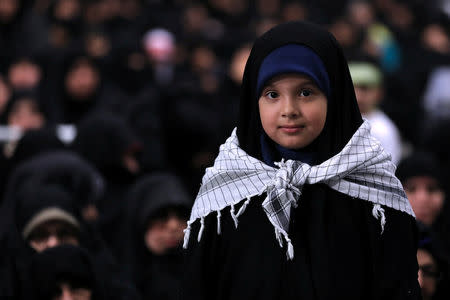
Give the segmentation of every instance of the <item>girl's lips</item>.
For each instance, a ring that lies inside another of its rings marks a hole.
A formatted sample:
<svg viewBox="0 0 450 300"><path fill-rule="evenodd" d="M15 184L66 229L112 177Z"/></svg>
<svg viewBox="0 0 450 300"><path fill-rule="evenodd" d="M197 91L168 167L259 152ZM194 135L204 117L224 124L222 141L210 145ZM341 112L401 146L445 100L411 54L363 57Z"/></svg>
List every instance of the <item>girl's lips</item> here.
<svg viewBox="0 0 450 300"><path fill-rule="evenodd" d="M280 126L280 128L283 132L288 133L297 133L304 129L304 126Z"/></svg>

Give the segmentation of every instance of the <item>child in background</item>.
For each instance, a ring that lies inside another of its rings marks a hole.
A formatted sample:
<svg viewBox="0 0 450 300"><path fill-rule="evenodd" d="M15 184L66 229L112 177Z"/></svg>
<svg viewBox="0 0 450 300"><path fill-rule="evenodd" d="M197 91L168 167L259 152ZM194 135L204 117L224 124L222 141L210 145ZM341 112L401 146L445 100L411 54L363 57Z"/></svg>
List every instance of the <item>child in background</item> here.
<svg viewBox="0 0 450 300"><path fill-rule="evenodd" d="M417 280L416 234L414 214L399 181L394 175L394 167L389 156L370 134L370 125L361 118L347 64L341 49L331 34L319 27L308 23L294 22L276 26L256 40L246 65L242 85L240 115L237 128L223 145L213 167L207 169L185 232L185 245L187 253L181 299L420 299L420 292Z"/></svg>
<svg viewBox="0 0 450 300"><path fill-rule="evenodd" d="M361 114L364 118L368 119L371 125L371 134L380 141L387 152L391 154L393 163L397 165L401 158L402 150L402 144L400 134L398 128L388 116L384 112L379 109L379 103L383 100L384 94L382 74L380 70L374 64L367 62L355 62L349 62L349 68L355 89L356 96Z"/></svg>

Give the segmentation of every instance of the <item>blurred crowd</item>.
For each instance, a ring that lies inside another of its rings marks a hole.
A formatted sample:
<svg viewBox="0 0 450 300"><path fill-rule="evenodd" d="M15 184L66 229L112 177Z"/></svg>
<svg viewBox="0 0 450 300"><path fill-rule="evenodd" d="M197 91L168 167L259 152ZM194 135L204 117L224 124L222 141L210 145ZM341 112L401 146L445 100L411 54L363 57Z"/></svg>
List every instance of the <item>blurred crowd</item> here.
<svg viewBox="0 0 450 300"><path fill-rule="evenodd" d="M274 25L291 20L305 20L320 24L332 32L343 48L347 57L361 113L372 123L372 132L390 153L416 215L419 229L418 276L424 299L448 299L450 282L450 208L446 197L450 190L450 1L446 0L300 0L0 0L0 249L0 295L20 299L140 299L178 299L178 286L183 274L181 245L185 223L205 169L212 164L219 146L230 134L237 119L242 73L254 39Z"/></svg>

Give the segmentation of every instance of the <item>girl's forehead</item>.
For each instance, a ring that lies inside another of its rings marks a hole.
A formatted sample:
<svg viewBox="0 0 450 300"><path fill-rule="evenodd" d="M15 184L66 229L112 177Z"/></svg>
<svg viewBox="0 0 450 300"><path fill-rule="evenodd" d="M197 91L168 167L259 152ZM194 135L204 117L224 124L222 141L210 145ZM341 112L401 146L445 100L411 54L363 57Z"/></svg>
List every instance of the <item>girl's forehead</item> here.
<svg viewBox="0 0 450 300"><path fill-rule="evenodd" d="M314 83L313 79L307 75L306 74L298 73L283 73L275 76L271 79L267 81L267 85L268 85L274 82L282 80L293 80L298 81L300 80L304 82L310 81L308 82Z"/></svg>

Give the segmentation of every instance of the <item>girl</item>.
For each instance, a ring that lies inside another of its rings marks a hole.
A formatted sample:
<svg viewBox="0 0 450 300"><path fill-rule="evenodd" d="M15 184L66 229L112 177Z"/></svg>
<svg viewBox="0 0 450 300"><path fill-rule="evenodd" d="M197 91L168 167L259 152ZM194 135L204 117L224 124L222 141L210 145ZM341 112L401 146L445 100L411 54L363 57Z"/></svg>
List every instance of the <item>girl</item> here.
<svg viewBox="0 0 450 300"><path fill-rule="evenodd" d="M222 147L213 167L207 170L185 231L185 246L187 250L185 277L181 299L341 299L418 299L420 293L417 281L416 234L414 214L399 181L393 174L395 168L381 146L370 135L370 126L362 120L358 109L353 86L342 50L332 35L319 27L308 23L293 22L280 25L272 29L256 40L246 65L243 78L240 114L237 129Z"/></svg>

